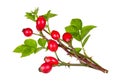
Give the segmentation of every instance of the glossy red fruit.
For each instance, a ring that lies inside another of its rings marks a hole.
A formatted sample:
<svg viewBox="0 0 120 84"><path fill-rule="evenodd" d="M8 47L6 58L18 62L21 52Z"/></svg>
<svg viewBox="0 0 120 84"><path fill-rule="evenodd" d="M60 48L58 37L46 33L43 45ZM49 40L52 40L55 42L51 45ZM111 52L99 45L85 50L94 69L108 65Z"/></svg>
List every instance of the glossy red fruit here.
<svg viewBox="0 0 120 84"><path fill-rule="evenodd" d="M45 73L49 73L52 69L52 65L48 63L44 63L39 67L39 71Z"/></svg>
<svg viewBox="0 0 120 84"><path fill-rule="evenodd" d="M58 47L58 46L57 42L53 40L49 40L48 43L48 49L53 52L57 51Z"/></svg>
<svg viewBox="0 0 120 84"><path fill-rule="evenodd" d="M51 32L51 36L54 40L58 40L60 37L60 35L58 31L54 30Z"/></svg>
<svg viewBox="0 0 120 84"><path fill-rule="evenodd" d="M36 27L38 31L42 31L45 27L46 25L46 21L44 17L43 16L39 16L36 21Z"/></svg>
<svg viewBox="0 0 120 84"><path fill-rule="evenodd" d="M51 56L46 56L44 59L45 62L51 64L53 66L57 66L59 62L58 61L57 59Z"/></svg>
<svg viewBox="0 0 120 84"><path fill-rule="evenodd" d="M70 42L72 38L72 35L69 33L67 32L63 34L62 39L66 42Z"/></svg>
<svg viewBox="0 0 120 84"><path fill-rule="evenodd" d="M24 35L28 37L32 35L33 34L33 30L30 28L24 28L22 31Z"/></svg>

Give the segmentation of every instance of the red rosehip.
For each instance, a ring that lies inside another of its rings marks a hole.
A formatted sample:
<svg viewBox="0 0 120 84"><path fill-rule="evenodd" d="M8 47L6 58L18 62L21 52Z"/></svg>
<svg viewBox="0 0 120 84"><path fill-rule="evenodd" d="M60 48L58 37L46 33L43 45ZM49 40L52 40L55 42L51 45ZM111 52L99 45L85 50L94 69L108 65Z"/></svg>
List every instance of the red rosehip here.
<svg viewBox="0 0 120 84"><path fill-rule="evenodd" d="M49 73L52 69L52 65L48 63L44 63L39 67L39 71L45 73Z"/></svg>
<svg viewBox="0 0 120 84"><path fill-rule="evenodd" d="M58 46L57 42L53 40L49 40L48 43L48 49L53 52L57 51L58 47Z"/></svg>
<svg viewBox="0 0 120 84"><path fill-rule="evenodd" d="M44 59L45 62L51 64L53 66L59 65L57 64L59 63L57 59L51 56L46 56Z"/></svg>
<svg viewBox="0 0 120 84"><path fill-rule="evenodd" d="M67 32L63 34L62 39L66 42L70 42L72 38L72 35L69 33Z"/></svg>
<svg viewBox="0 0 120 84"><path fill-rule="evenodd" d="M60 37L60 35L58 31L54 30L51 32L51 36L54 40L58 40Z"/></svg>
<svg viewBox="0 0 120 84"><path fill-rule="evenodd" d="M46 21L44 17L43 16L39 16L36 21L36 27L38 31L42 31L45 27L46 25Z"/></svg>
<svg viewBox="0 0 120 84"><path fill-rule="evenodd" d="M32 35L33 34L33 30L30 28L24 28L22 31L24 35L28 37Z"/></svg>

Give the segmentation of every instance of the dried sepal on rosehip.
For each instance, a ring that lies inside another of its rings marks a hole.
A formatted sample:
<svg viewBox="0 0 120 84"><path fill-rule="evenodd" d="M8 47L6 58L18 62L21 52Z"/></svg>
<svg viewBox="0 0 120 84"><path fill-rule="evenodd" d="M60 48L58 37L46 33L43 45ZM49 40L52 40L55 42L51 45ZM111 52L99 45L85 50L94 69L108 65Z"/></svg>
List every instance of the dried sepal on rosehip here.
<svg viewBox="0 0 120 84"><path fill-rule="evenodd" d="M39 67L38 71L39 69L39 72L48 73L52 70L52 65L49 63L44 63Z"/></svg>
<svg viewBox="0 0 120 84"><path fill-rule="evenodd" d="M62 39L66 42L70 42L72 38L72 35L68 32L67 32L63 34Z"/></svg>
<svg viewBox="0 0 120 84"><path fill-rule="evenodd" d="M58 31L54 30L51 32L51 37L55 40L59 40L60 36L60 33Z"/></svg>
<svg viewBox="0 0 120 84"><path fill-rule="evenodd" d="M48 49L53 52L56 52L58 48L58 46L57 42L53 40L49 40L48 43Z"/></svg>
<svg viewBox="0 0 120 84"><path fill-rule="evenodd" d="M39 16L36 21L36 29L39 31L41 31L45 28L46 24L46 18L45 20L44 16Z"/></svg>
<svg viewBox="0 0 120 84"><path fill-rule="evenodd" d="M24 35L28 37L32 35L33 34L33 30L30 28L24 28L22 31Z"/></svg>
<svg viewBox="0 0 120 84"><path fill-rule="evenodd" d="M57 59L51 56L46 56L44 59L45 62L51 64L53 66L57 66L59 63Z"/></svg>

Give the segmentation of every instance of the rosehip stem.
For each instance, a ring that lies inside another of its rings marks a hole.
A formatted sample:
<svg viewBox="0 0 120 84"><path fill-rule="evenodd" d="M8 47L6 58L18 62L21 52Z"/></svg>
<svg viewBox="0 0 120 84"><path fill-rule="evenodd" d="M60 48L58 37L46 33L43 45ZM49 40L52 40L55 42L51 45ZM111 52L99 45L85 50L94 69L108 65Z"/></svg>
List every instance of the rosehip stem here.
<svg viewBox="0 0 120 84"><path fill-rule="evenodd" d="M44 29L45 32L50 35L50 33L48 31Z"/></svg>
<svg viewBox="0 0 120 84"><path fill-rule="evenodd" d="M33 33L34 35L41 36L40 34Z"/></svg>
<svg viewBox="0 0 120 84"><path fill-rule="evenodd" d="M61 62L61 64L60 62L58 66L66 66L70 67L71 66L88 66L85 64L79 64L69 63Z"/></svg>
<svg viewBox="0 0 120 84"><path fill-rule="evenodd" d="M42 32L41 30L40 32L41 36L48 41L49 41L49 39L45 37L43 33Z"/></svg>
<svg viewBox="0 0 120 84"><path fill-rule="evenodd" d="M56 58L57 56L58 61L62 62L64 61L61 61L59 57L58 56L57 52L55 52Z"/></svg>
<svg viewBox="0 0 120 84"><path fill-rule="evenodd" d="M46 26L48 30L49 34L50 32L49 21L47 21L47 26Z"/></svg>
<svg viewBox="0 0 120 84"><path fill-rule="evenodd" d="M70 48L71 47L72 50L77 59L79 59L77 55L77 53L72 45L72 41L71 40L68 44Z"/></svg>

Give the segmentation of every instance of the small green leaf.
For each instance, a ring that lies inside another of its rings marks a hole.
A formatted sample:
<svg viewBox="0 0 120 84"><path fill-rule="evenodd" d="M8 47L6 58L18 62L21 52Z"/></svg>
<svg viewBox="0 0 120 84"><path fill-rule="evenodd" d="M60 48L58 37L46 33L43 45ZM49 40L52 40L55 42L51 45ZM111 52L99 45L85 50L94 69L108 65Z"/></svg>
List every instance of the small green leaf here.
<svg viewBox="0 0 120 84"><path fill-rule="evenodd" d="M22 52L25 47L25 45L20 45L16 47L13 52L19 53L23 53Z"/></svg>
<svg viewBox="0 0 120 84"><path fill-rule="evenodd" d="M81 50L81 48L75 48L75 50L78 54Z"/></svg>
<svg viewBox="0 0 120 84"><path fill-rule="evenodd" d="M35 10L30 12L26 12L25 16L28 20L29 19L33 21L36 21L37 17L38 19L38 14L37 16L39 9L40 8L36 8Z"/></svg>
<svg viewBox="0 0 120 84"><path fill-rule="evenodd" d="M26 39L24 42L25 45L31 47L32 47L36 49L37 48L37 44L35 40L31 39Z"/></svg>
<svg viewBox="0 0 120 84"><path fill-rule="evenodd" d="M73 19L72 19L70 24L74 26L79 30L83 29L82 28L82 23L81 19L75 18Z"/></svg>
<svg viewBox="0 0 120 84"><path fill-rule="evenodd" d="M25 15L27 19L29 19L33 21L37 21L35 19L35 15L31 14L33 13L27 12L26 11L26 15Z"/></svg>
<svg viewBox="0 0 120 84"><path fill-rule="evenodd" d="M50 18L57 16L57 14L51 13L51 10L49 10L46 14L42 15L46 18L47 22Z"/></svg>
<svg viewBox="0 0 120 84"><path fill-rule="evenodd" d="M72 34L73 35L77 35L79 33L78 29L74 26L72 25L67 26L65 28L66 32L68 32Z"/></svg>
<svg viewBox="0 0 120 84"><path fill-rule="evenodd" d="M88 40L90 36L89 34L84 40L82 44L83 48L84 47Z"/></svg>
<svg viewBox="0 0 120 84"><path fill-rule="evenodd" d="M34 52L35 54L41 50L45 48L41 47L38 47Z"/></svg>
<svg viewBox="0 0 120 84"><path fill-rule="evenodd" d="M78 41L81 41L80 34L74 34L73 37L75 39Z"/></svg>
<svg viewBox="0 0 120 84"><path fill-rule="evenodd" d="M78 53L83 49L81 48L78 47L74 48L75 52ZM72 50L69 52L74 53L74 51Z"/></svg>
<svg viewBox="0 0 120 84"><path fill-rule="evenodd" d="M97 26L91 25L86 25L88 26L84 26L81 31L81 40L94 28Z"/></svg>
<svg viewBox="0 0 120 84"><path fill-rule="evenodd" d="M38 39L38 43L41 47L45 47L45 45L47 41L45 39L41 38Z"/></svg>
<svg viewBox="0 0 120 84"><path fill-rule="evenodd" d="M39 10L39 8L37 8L33 11L30 11L35 15L37 15Z"/></svg>
<svg viewBox="0 0 120 84"><path fill-rule="evenodd" d="M25 57L31 55L35 50L36 49L28 46L27 45L24 49L23 47L22 56L20 57Z"/></svg>

